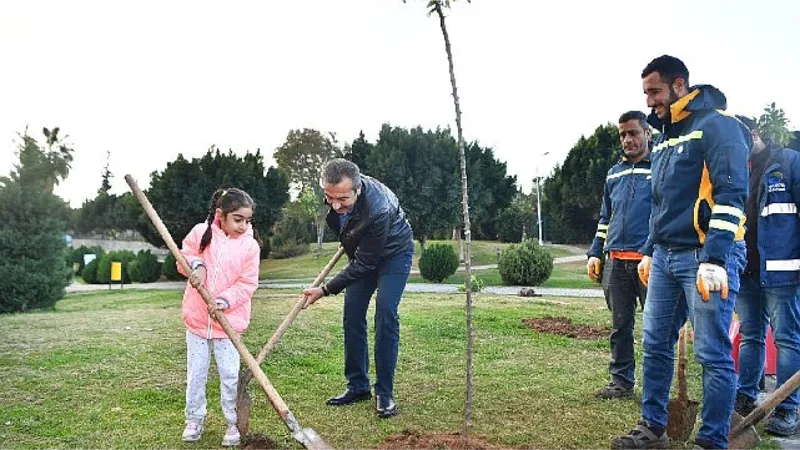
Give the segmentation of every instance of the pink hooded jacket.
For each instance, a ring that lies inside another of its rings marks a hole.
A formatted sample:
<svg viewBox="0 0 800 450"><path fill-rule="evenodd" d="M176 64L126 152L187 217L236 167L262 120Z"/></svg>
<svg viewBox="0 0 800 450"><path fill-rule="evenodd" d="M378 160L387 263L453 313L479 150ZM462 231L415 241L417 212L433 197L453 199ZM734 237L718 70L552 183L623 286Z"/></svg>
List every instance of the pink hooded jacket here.
<svg viewBox="0 0 800 450"><path fill-rule="evenodd" d="M230 306L224 312L233 329L240 334L247 329L250 320L252 296L258 286L260 255L260 248L253 236L252 228L248 225L248 230L237 238L230 238L219 226L219 221L215 220L211 226L213 238L201 254L199 248L202 237L208 227L206 223L197 224L184 239L181 252L190 264L199 259L205 264L207 274L205 286L214 299L225 299ZM209 315L207 305L197 290L187 282L182 305L182 316L188 330L194 334L209 339L224 338L228 337L217 322ZM178 263L178 270L185 276L189 276Z"/></svg>

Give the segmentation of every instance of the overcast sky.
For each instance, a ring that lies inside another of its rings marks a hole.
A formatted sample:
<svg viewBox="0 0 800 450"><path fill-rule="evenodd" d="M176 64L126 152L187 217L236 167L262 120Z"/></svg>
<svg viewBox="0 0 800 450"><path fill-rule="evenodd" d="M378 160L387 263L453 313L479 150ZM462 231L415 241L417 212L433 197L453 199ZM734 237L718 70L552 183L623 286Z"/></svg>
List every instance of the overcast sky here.
<svg viewBox="0 0 800 450"><path fill-rule="evenodd" d="M424 0L337 0L204 2L200 1L58 1L8 0L0 4L0 174L7 174L16 160L17 135L27 128L37 138L42 127L60 127L76 150L72 171L56 192L76 207L96 194L108 150L115 194L127 190L122 176L129 172L145 187L152 171L160 171L181 152L188 158L200 156L212 145L241 154L260 148L267 156L282 143L290 129L308 127L336 133L341 143L352 141L361 129L373 143L382 123L405 127L455 126L446 60L437 18L427 16ZM569 1L462 0L447 14L466 137L491 147L528 192L538 164L543 175L563 159L578 139L630 109L647 110L639 73L651 59L665 53L682 58L690 70L690 83L712 83L727 95L731 112L758 115L766 104L774 101L786 111L794 129L800 129L800 1L573 2Z"/></svg>

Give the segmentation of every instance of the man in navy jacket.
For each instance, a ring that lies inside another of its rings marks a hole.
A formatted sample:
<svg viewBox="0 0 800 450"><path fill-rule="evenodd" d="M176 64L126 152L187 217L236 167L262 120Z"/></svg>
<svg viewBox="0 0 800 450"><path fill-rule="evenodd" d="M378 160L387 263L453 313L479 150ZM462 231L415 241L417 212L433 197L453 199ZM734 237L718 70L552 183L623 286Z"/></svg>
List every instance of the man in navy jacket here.
<svg viewBox="0 0 800 450"><path fill-rule="evenodd" d="M702 422L694 443L703 448L726 449L736 390L736 376L728 332L733 316L733 307L739 288L739 276L745 263L744 210L748 187L747 159L753 142L748 129L738 120L726 112L727 100L722 92L710 85L690 86L688 68L677 58L665 55L652 60L642 72L643 89L652 112L647 121L661 133L652 150L652 196L649 237L641 252L644 256L639 266L640 278L649 287L643 317L643 350L642 417L634 429L612 440L612 449L671 448L665 432L667 424L667 407L674 368L674 349L678 334L687 319L691 319L695 331L693 347L695 358L703 367L703 399Z"/></svg>
<svg viewBox="0 0 800 450"><path fill-rule="evenodd" d="M746 227L747 263L736 305L739 316L741 336L739 378L735 409L742 415L748 415L755 407L759 381L763 376L767 324L771 324L778 349L777 368L777 384L778 388L800 369L800 217L797 212L800 205L800 153L780 147L769 140L763 141L753 120L742 116L737 116L751 131L754 143L750 158L750 193L745 207ZM779 404L765 425L765 430L773 434L787 436L795 434L798 421L797 407L800 402L800 391L796 391Z"/></svg>
<svg viewBox="0 0 800 450"><path fill-rule="evenodd" d="M596 391L595 396L599 398L632 398L635 381L634 330L637 297L643 305L647 290L638 277L637 267L643 256L638 250L645 244L648 234L648 223L651 207L651 175L649 145L651 134L646 115L639 111L630 111L621 115L618 122L622 154L619 162L610 169L607 174L597 231L588 255L587 271L590 279L597 280L603 270L602 282L607 305L612 314L612 332L610 336L611 357L609 371L611 379L608 385ZM602 260L607 255L604 269Z"/></svg>

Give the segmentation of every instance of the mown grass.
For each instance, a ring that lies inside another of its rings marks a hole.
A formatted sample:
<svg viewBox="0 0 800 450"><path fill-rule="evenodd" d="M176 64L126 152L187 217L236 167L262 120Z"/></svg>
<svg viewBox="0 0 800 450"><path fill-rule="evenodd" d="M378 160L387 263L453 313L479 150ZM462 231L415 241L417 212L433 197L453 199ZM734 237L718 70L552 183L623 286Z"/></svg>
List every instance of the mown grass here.
<svg viewBox="0 0 800 450"><path fill-rule="evenodd" d="M324 267L336 251L338 244L337 242L324 243L322 252L316 253L316 244L310 244L311 251L307 254L292 258L261 260L260 278L274 280L297 278L305 279L309 278L313 279ZM473 241L472 246L472 255L473 265L484 265L497 264L498 252L511 245L494 241ZM559 246L548 245L544 247L555 257L570 256L576 254L570 248ZM457 241L428 241L428 244L441 243L452 245L457 255L459 250ZM415 269L421 252L418 241L416 242L413 263ZM343 268L347 259L345 255L333 269L333 273Z"/></svg>
<svg viewBox="0 0 800 450"><path fill-rule="evenodd" d="M198 444L181 443L185 381L185 332L180 316L181 291L127 291L72 295L58 303L55 311L0 317L0 438L3 448L219 448L225 424L219 408L218 378L213 364L208 387L209 413L206 432ZM473 432L498 445L516 448L607 448L613 435L629 430L639 417L638 401L602 401L594 398L591 391L607 382L608 342L604 340L583 341L532 332L520 321L527 317L566 316L580 323L609 326L609 315L602 300L551 298L528 299L481 294L476 297L475 396ZM463 295L406 294L401 304L402 342L395 389L401 413L390 420L377 420L370 402L339 408L324 406L324 399L343 390L342 359L341 296L326 298L302 314L262 367L303 426L313 428L335 448L373 448L390 434L412 429L424 433L460 431L463 413L465 341ZM243 337L253 353L264 344L297 297L297 291L260 291L254 300L252 328ZM251 430L267 434L290 448L300 448L254 384ZM690 365L690 397L699 399L700 368Z"/></svg>
<svg viewBox="0 0 800 450"><path fill-rule="evenodd" d="M576 262L572 263L564 263L554 264L553 272L548 280L542 284L543 287L554 288L597 289L601 287L598 283L593 282L586 276L585 262ZM485 286L502 286L503 282L498 269L493 269L477 270L473 271L473 276L481 279ZM463 272L457 272L442 282L448 284L464 284L467 275ZM409 283L429 283L419 273L413 274L409 277Z"/></svg>

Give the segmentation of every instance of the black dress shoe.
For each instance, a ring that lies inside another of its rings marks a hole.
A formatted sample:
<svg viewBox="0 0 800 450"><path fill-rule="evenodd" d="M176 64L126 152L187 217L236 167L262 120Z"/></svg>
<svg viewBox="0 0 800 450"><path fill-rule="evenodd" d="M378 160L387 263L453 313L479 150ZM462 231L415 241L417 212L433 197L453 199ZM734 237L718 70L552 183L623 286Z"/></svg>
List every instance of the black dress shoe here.
<svg viewBox="0 0 800 450"><path fill-rule="evenodd" d="M398 410L397 405L391 397L386 396L382 396L376 395L376 410L380 418L388 418L397 414Z"/></svg>
<svg viewBox="0 0 800 450"><path fill-rule="evenodd" d="M332 397L327 400L327 405L338 406L345 405L370 399L371 397L371 391L355 391L347 389L344 393L338 396Z"/></svg>

